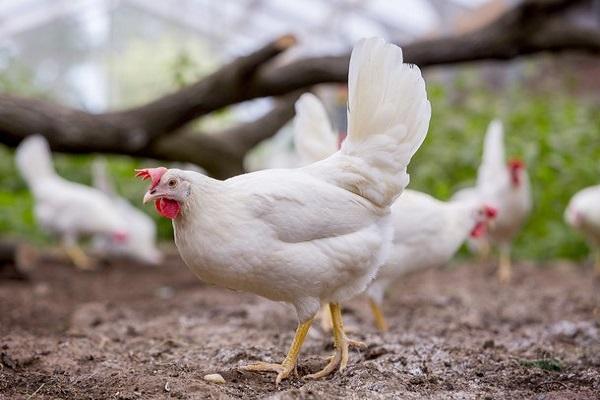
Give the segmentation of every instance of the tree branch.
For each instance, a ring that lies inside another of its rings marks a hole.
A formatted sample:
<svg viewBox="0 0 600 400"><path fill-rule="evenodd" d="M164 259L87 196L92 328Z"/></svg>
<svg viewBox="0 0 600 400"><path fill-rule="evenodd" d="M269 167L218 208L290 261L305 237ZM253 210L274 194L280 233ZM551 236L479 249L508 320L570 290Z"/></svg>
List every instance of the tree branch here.
<svg viewBox="0 0 600 400"><path fill-rule="evenodd" d="M243 156L258 142L273 135L293 114L293 102L288 98L259 120L214 134L183 132L179 130L192 120L229 105L260 97L284 95L299 90L306 90L314 84L330 82L345 82L347 78L349 55L321 57L298 60L282 66L273 65L272 60L295 43L294 37L284 36L245 57L241 57L194 84L141 106L106 114L92 114L44 101L0 94L0 142L14 146L29 134L40 133L47 137L53 150L77 153L102 152L152 157L168 160L187 161L198 164L217 177L223 178L242 172ZM536 53L576 50L600 54L600 22L592 9L593 0L526 0L486 26L475 31L458 36L426 40L403 45L405 60L423 67L483 60L505 60Z"/></svg>
<svg viewBox="0 0 600 400"><path fill-rule="evenodd" d="M271 111L254 121L242 124L214 133L183 132L157 140L148 147L141 150L135 155L173 161L181 161L194 163L202 167L212 176L222 179L236 175L244 172L243 164L244 158L248 151L263 140L272 136L284 126L294 116L294 105L300 93L294 93L278 101Z"/></svg>
<svg viewBox="0 0 600 400"><path fill-rule="evenodd" d="M590 21L592 26L580 26L574 19L574 14L585 14L593 20L591 9L593 3L589 0L525 0L518 6L508 11L486 26L475 31L455 36L419 41L402 46L405 60L422 67L488 60L506 60L542 52L583 51L596 54L600 53L600 23L597 19ZM260 69L252 82L251 95L255 97L275 96L323 82L346 82L350 54L339 56L318 57L300 60L278 68L273 68L267 65Z"/></svg>

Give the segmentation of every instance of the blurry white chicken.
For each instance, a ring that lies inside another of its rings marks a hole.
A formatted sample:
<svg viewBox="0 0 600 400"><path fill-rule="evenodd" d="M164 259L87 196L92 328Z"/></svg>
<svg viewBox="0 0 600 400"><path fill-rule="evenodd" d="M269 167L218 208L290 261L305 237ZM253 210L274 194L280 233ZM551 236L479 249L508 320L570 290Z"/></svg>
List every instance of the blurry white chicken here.
<svg viewBox="0 0 600 400"><path fill-rule="evenodd" d="M594 256L595 273L600 277L600 185L584 188L575 194L570 201L565 213L565 220L574 228L585 236L592 251Z"/></svg>
<svg viewBox="0 0 600 400"><path fill-rule="evenodd" d="M118 195L107 173L106 163L104 159L96 159L92 166L93 185L108 196L112 202L114 209L125 224L127 233L127 241L119 241L105 235L97 235L93 238L92 247L98 252L111 256L130 258L145 264L156 265L162 260L162 255L156 246L156 227L154 221L146 214Z"/></svg>
<svg viewBox="0 0 600 400"><path fill-rule="evenodd" d="M152 184L144 198L144 202L153 201L160 215L173 219L176 244L184 261L199 278L209 283L254 293L273 300L287 302L295 307L300 325L283 364L259 363L247 366L247 370L277 372L276 384L294 371L301 346L321 303L329 303L333 319L335 354L323 370L306 377L319 378L346 367L350 342L344 331L339 303L363 291L387 256L392 235L389 207L408 183L407 164L426 136L430 115L430 108L421 74L417 67L403 64L401 49L378 38L358 42L352 53L349 71L349 134L340 151L320 162L298 169L274 169L255 172L220 181L193 172L162 168L141 169L137 175L151 180Z"/></svg>
<svg viewBox="0 0 600 400"><path fill-rule="evenodd" d="M79 247L77 241L81 235L101 235L117 242L127 242L127 230L124 222L109 198L99 190L80 184L68 181L59 176L53 168L50 150L45 138L40 135L32 135L23 140L16 150L16 161L18 169L32 192L35 200L35 207L34 212L39 226L48 232L59 236L67 254L76 266L83 269L93 268L93 262Z"/></svg>
<svg viewBox="0 0 600 400"><path fill-rule="evenodd" d="M486 262L489 258L491 250L489 241L486 234L475 237L469 237L466 242L468 248L470 252L478 255L481 262ZM451 198L450 201L456 201L460 202L469 201L474 201L480 198L476 188L474 187L469 187L458 190Z"/></svg>
<svg viewBox="0 0 600 400"><path fill-rule="evenodd" d="M478 170L477 182L475 190L464 189L455 195L454 199L464 199L475 195L498 210L498 215L486 237L490 246L497 244L500 254L498 277L501 282L506 283L510 281L512 273L510 250L512 241L530 213L532 204L529 178L524 164L521 160L513 159L506 163L505 156L502 122L495 120L490 123L485 137L482 163ZM485 243L475 243L474 246L481 248Z"/></svg>
<svg viewBox="0 0 600 400"><path fill-rule="evenodd" d="M376 278L366 290L377 328L386 332L388 328L381 306L386 289L408 273L445 264L455 253L468 236L478 237L484 234L488 221L495 216L495 209L486 206L479 200L474 198L459 202L442 202L426 194L406 189L391 207L394 232L393 244L387 261L380 269ZM332 129L324 107L316 96L306 93L296 102L296 115L294 122L296 148L301 158L307 162L314 162L335 152L337 147L336 136ZM328 323L327 314L323 313L325 328Z"/></svg>

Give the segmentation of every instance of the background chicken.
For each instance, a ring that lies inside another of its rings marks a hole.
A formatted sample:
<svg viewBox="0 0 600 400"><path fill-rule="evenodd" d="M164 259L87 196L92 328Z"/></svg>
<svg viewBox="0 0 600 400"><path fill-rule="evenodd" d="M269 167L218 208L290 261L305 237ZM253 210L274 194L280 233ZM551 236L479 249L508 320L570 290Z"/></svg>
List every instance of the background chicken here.
<svg viewBox="0 0 600 400"><path fill-rule="evenodd" d="M105 235L95 235L92 243L94 250L103 254L110 256L130 258L145 264L156 265L162 260L162 254L156 246L156 226L153 220L146 214L118 195L108 174L105 159L98 159L93 163L92 172L94 186L108 196L112 202L114 209L126 225L127 237L126 241L119 240Z"/></svg>
<svg viewBox="0 0 600 400"><path fill-rule="evenodd" d="M583 234L586 238L594 256L595 275L600 276L600 185L590 187L586 188L576 193L570 201L565 213L565 220L574 228Z"/></svg>
<svg viewBox="0 0 600 400"><path fill-rule="evenodd" d="M430 107L419 68L403 64L401 49L378 38L359 42L352 53L349 70L348 137L338 152L326 159L303 168L259 171L220 181L193 172L161 168L142 170L137 175L153 180L144 200L154 202L159 213L173 220L176 244L184 261L201 280L224 287L252 292L273 300L291 303L296 309L299 325L290 350L282 364L259 363L248 366L248 370L278 372L276 383L294 371L300 348L321 303L328 303L332 314L335 354L323 370L307 377L319 378L346 367L350 342L344 333L339 304L363 291L387 256L392 235L389 207L408 183L407 164L426 136L430 115Z"/></svg>
<svg viewBox="0 0 600 400"><path fill-rule="evenodd" d="M485 262L489 260L491 249L489 240L486 233L477 237L470 236L472 237L467 238L466 243L468 248L471 253L478 255L480 261ZM467 201L477 201L480 197L476 187L469 187L458 190L452 197L450 201L462 202Z"/></svg>
<svg viewBox="0 0 600 400"><path fill-rule="evenodd" d="M501 121L495 120L490 123L485 137L482 162L478 170L477 182L475 190L465 190L453 198L457 199L477 196L485 202L490 204L498 210L498 216L485 237L476 240L480 241L487 240L488 242L474 243L475 248L486 249L486 246L497 246L500 254L498 277L501 282L506 283L510 281L512 273L510 250L512 242L531 211L532 204L529 179L524 163L518 159L512 159L507 163L505 159L504 139L503 127Z"/></svg>
<svg viewBox="0 0 600 400"><path fill-rule="evenodd" d="M406 189L391 207L394 232L393 244L387 261L380 269L375 279L370 285L367 292L377 328L382 331L387 331L388 327L381 307L385 292L389 286L408 273L426 268L440 266L449 260L468 236L479 237L484 234L488 221L495 216L495 210L476 198L471 198L461 201L445 203L426 194ZM335 152L337 145L333 139L335 136L323 105L317 97L311 94L304 94L296 104L296 116L294 122L294 136L297 150L302 160L314 162ZM325 319L324 327L330 323Z"/></svg>
<svg viewBox="0 0 600 400"><path fill-rule="evenodd" d="M40 135L33 135L26 138L19 146L16 151L16 161L18 169L29 187L35 199L35 206L34 213L39 226L48 232L59 236L67 254L76 266L83 269L93 268L93 262L79 247L77 241L83 235L100 235L112 241L123 242L127 241L127 232L125 223L109 198L99 190L80 184L68 181L59 176L53 168L50 150L46 140Z"/></svg>

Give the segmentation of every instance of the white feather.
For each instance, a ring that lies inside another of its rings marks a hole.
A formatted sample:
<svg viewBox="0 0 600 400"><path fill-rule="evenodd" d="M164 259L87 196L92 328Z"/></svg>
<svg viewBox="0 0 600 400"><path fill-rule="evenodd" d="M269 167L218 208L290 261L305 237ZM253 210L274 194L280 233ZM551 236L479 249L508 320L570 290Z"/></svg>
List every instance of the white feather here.
<svg viewBox="0 0 600 400"><path fill-rule="evenodd" d="M52 165L50 149L45 139L40 135L32 135L23 140L16 150L16 163L21 174L26 181L35 199L35 214L39 225L44 229L59 236L66 241L73 241L79 236L85 234L96 234L108 236L125 232L125 225L114 208L108 196L96 189L80 184L68 181L57 175Z"/></svg>
<svg viewBox="0 0 600 400"><path fill-rule="evenodd" d="M430 104L427 98L424 81L418 67L403 63L402 52L400 48L377 38L361 40L353 50L350 62L349 77L348 135L339 152L320 162L307 167L308 171L332 183L355 193L382 207L390 206L408 184L409 178L406 168L410 160L425 138L431 114Z"/></svg>
<svg viewBox="0 0 600 400"><path fill-rule="evenodd" d="M482 202L475 198L446 202L440 201L427 194L407 189L396 201L392 207L392 214L394 230L394 237L390 255L387 261L380 270L376 278L367 290L368 296L378 304L382 302L385 291L389 286L409 273L429 268L441 266L449 261L469 235L470 232L481 218L478 212L483 206Z"/></svg>
<svg viewBox="0 0 600 400"><path fill-rule="evenodd" d="M116 241L101 235L96 235L93 239L93 246L96 251L113 256L132 258L147 264L154 265L158 264L162 259L162 254L156 246L156 227L154 221L146 214L132 205L125 199L118 195L108 175L106 163L103 159L96 159L92 166L93 185L106 194L110 199L115 210L125 224L127 235L127 240L123 242Z"/></svg>
<svg viewBox="0 0 600 400"><path fill-rule="evenodd" d="M295 104L296 114L294 121L294 143L301 160L304 165L326 158L338 150L338 137L332 128L324 106L316 96L310 93L304 93Z"/></svg>
<svg viewBox="0 0 600 400"><path fill-rule="evenodd" d="M238 176L222 182L189 171L169 170L162 177L157 190L174 177L191 185L179 215L174 221L175 241L184 261L200 278L210 283L255 293L273 300L289 302L295 306L300 320L305 321L316 313L321 302L342 302L363 291L386 259L393 235L389 207L407 183L406 166L426 134L430 112L423 81L418 70L402 64L401 49L377 39L359 42L353 53L350 71L351 126L349 138L341 151L322 161L299 169L273 169Z"/></svg>
<svg viewBox="0 0 600 400"><path fill-rule="evenodd" d="M596 251L600 251L600 185L590 187L586 188L576 193L570 201L565 213L565 219L573 228L584 234L590 246Z"/></svg>

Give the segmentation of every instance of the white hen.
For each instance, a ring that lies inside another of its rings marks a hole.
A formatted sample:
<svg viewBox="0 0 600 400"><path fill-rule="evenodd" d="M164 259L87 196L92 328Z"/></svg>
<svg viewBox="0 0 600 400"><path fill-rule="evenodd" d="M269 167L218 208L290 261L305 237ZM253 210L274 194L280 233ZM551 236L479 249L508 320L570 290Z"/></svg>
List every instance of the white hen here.
<svg viewBox="0 0 600 400"><path fill-rule="evenodd" d="M565 219L571 226L583 234L586 238L594 256L595 273L600 276L600 185L584 188L575 194L570 201L565 213Z"/></svg>
<svg viewBox="0 0 600 400"><path fill-rule="evenodd" d="M119 214L108 197L99 190L80 184L68 181L59 176L53 168L50 150L45 138L40 135L32 135L23 140L16 150L16 161L18 169L28 185L35 199L35 215L40 227L47 231L60 237L67 253L77 267L87 269L93 267L93 263L77 245L78 238L82 235L101 235L116 241L123 242L127 240L126 227Z"/></svg>
<svg viewBox="0 0 600 400"><path fill-rule="evenodd" d="M524 163L518 159L513 159L507 162L505 158L503 125L500 121L495 120L490 123L485 138L482 163L478 169L477 184L477 191L482 200L498 209L498 215L494 223L490 228L487 236L491 245L497 245L500 252L500 259L498 271L498 277L501 282L506 283L510 281L512 273L510 250L512 242L531 211L532 203L529 178Z"/></svg>
<svg viewBox="0 0 600 400"><path fill-rule="evenodd" d="M388 329L381 306L386 289L408 273L445 264L454 254L469 235L475 237L483 234L489 220L495 216L495 210L475 198L471 198L464 201L447 203L438 200L426 194L406 189L391 207L394 232L393 244L387 261L380 269L375 280L371 283L366 292L369 298L376 325L382 332ZM310 146L296 146L300 158L308 162L314 162L335 152L337 145L331 138L335 136L324 107L318 98L311 94L304 94L296 104L296 116L294 122L295 143L310 142ZM323 312L322 317L327 318L327 314Z"/></svg>
<svg viewBox="0 0 600 400"><path fill-rule="evenodd" d="M157 265L162 259L162 254L156 246L156 226L154 221L146 214L118 195L107 172L106 163L103 159L96 159L92 166L93 185L109 197L115 210L125 224L127 232L127 241L118 241L104 235L96 235L92 241L93 248L97 251L110 256L129 258L150 265Z"/></svg>
<svg viewBox="0 0 600 400"><path fill-rule="evenodd" d="M153 201L161 214L173 219L176 244L184 261L198 277L209 283L254 293L276 301L284 301L295 306L299 323L291 348L282 364L258 363L245 368L249 370L278 372L276 382L289 376L296 366L298 353L314 317L321 303L329 303L334 323L335 354L323 370L307 377L318 378L346 368L350 341L344 333L339 304L364 290L386 257L392 237L389 207L408 183L407 164L426 136L430 115L430 107L419 68L403 63L401 49L378 38L358 42L351 56L349 76L349 134L340 151L326 159L303 168L259 171L220 181L187 171L156 168L138 171L138 175L152 179L152 184L143 200Z"/></svg>

